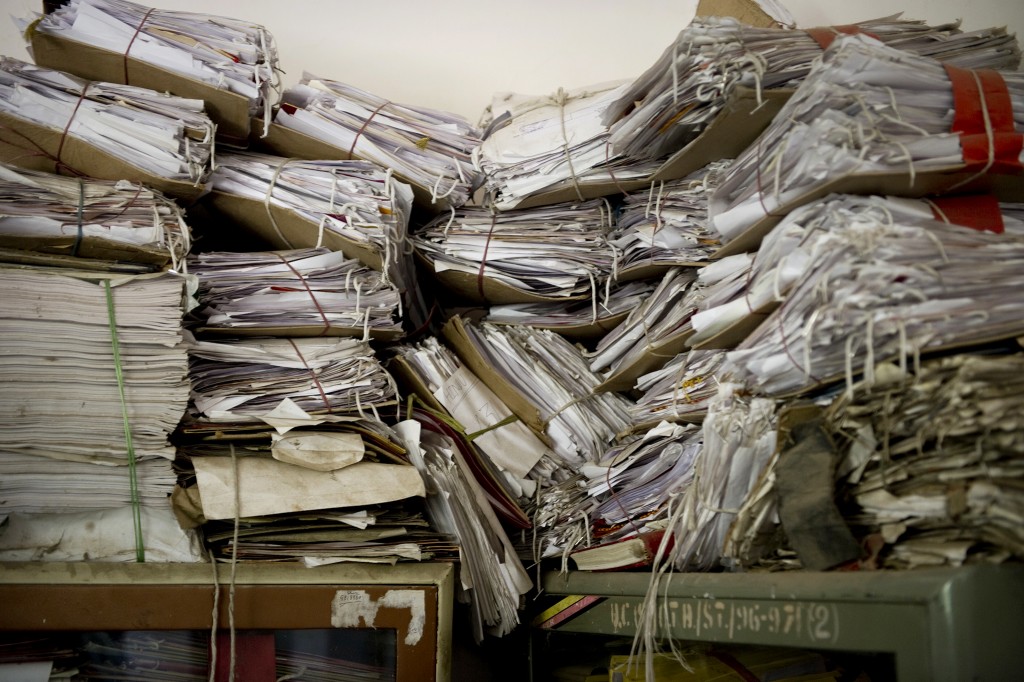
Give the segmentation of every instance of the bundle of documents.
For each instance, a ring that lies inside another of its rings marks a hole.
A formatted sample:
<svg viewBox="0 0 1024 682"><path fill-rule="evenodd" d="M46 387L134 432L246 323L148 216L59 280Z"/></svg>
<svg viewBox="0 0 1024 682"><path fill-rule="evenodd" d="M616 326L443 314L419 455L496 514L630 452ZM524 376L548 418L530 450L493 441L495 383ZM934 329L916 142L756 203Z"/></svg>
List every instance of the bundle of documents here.
<svg viewBox="0 0 1024 682"><path fill-rule="evenodd" d="M552 332L517 326L501 326L485 323L478 326L470 325L459 318L451 318L444 328L446 338L463 360L492 390L502 395L511 409L536 432L546 436L554 452L569 469L590 461L597 461L606 448L629 424L628 411L631 402L620 394L594 392L601 379L589 367L579 348Z"/></svg>
<svg viewBox="0 0 1024 682"><path fill-rule="evenodd" d="M667 272L652 295L637 308L617 327L601 339L593 353L589 354L591 370L596 373L606 371L608 375L602 385L603 390L629 390L637 377L661 366L683 349L684 342L691 332L690 319L697 307L693 289L697 273L696 268L676 267Z"/></svg>
<svg viewBox="0 0 1024 682"><path fill-rule="evenodd" d="M614 230L609 240L620 253L617 272L619 280L655 276L674 266L704 264L719 245L718 239L707 227L707 207L708 197L732 162L726 160L715 162L678 181L652 183L647 190L627 193L623 199Z"/></svg>
<svg viewBox="0 0 1024 682"><path fill-rule="evenodd" d="M396 429L402 436L409 450L410 458L427 483L427 511L434 528L459 538L460 582L469 595L472 606L472 620L475 640L482 641L485 630L502 637L512 631L519 622L518 610L521 597L531 589L532 583L499 521L456 444L442 434L423 428L418 421L408 420L397 425Z"/></svg>
<svg viewBox="0 0 1024 682"><path fill-rule="evenodd" d="M0 368L0 378L5 388L0 397L0 452L124 466L129 458L126 429L130 428L132 456L139 460L151 455L172 459L175 454L167 439L185 412L188 398L187 358L181 330L184 290L184 278L172 273L132 276L115 276L9 266L0 268L0 287L6 293L0 301L0 315L4 328Z"/></svg>
<svg viewBox="0 0 1024 682"><path fill-rule="evenodd" d="M181 96L206 100L220 134L225 134L234 142L244 144L248 135L250 119L259 115L269 121L278 69L277 49L273 37L263 26L242 20L204 14L154 9L124 0L71 0L43 16L32 28L32 54L37 64L68 71L85 78L136 85Z"/></svg>
<svg viewBox="0 0 1024 682"><path fill-rule="evenodd" d="M708 413L702 427L703 447L696 460L694 476L701 484L687 487L673 505L666 531L674 536L674 545L668 553L668 561L678 570L707 570L720 566L728 532L737 511L757 482L775 450L777 430L775 401L744 395L738 385L722 384L718 394L709 402Z"/></svg>
<svg viewBox="0 0 1024 682"><path fill-rule="evenodd" d="M804 246L810 256L803 275L792 287L784 303L759 325L734 351L728 353L721 373L771 396L798 393L844 378L849 386L862 370L870 382L875 363L895 359L904 367L909 358L926 351L1010 338L1023 333L1020 287L1024 284L1024 242L1019 238L932 221L881 223L833 212L831 230L811 232Z"/></svg>
<svg viewBox="0 0 1024 682"><path fill-rule="evenodd" d="M609 448L596 465L586 465L582 471L588 476L587 487L588 494L600 502L589 512L594 540L603 543L615 541L648 530L662 527L668 510L667 505L670 499L681 494L692 483L695 462L702 445L702 436L699 428L692 425L677 425L661 423L644 434L640 439L628 444Z"/></svg>
<svg viewBox="0 0 1024 682"><path fill-rule="evenodd" d="M599 294L598 299L547 303L528 303L491 305L483 321L496 324L523 325L554 331L570 339L586 339L600 337L620 324L630 312L642 304L654 292L655 284L649 281L633 281L620 284L612 284Z"/></svg>
<svg viewBox="0 0 1024 682"><path fill-rule="evenodd" d="M204 101L181 98L133 86L86 81L67 74L4 57L0 61L0 120L5 125L3 160L38 169L42 164L56 170L106 179L140 181L178 197L196 198L200 193L212 164L215 126L204 112Z"/></svg>
<svg viewBox="0 0 1024 682"><path fill-rule="evenodd" d="M532 497L538 482L545 483L555 474L558 464L554 454L527 426L516 418L506 404L459 360L458 356L431 336L418 344L393 347L395 361L389 366L395 374L404 379L432 406L440 406L455 422L500 473L498 483L513 500Z"/></svg>
<svg viewBox="0 0 1024 682"><path fill-rule="evenodd" d="M725 356L723 351L693 350L679 354L660 369L640 377L636 380L636 389L644 393L630 410L634 428L662 421L701 421L706 413L709 400L717 393L719 372Z"/></svg>
<svg viewBox="0 0 1024 682"><path fill-rule="evenodd" d="M1019 484L1024 473L1024 443L1020 426L1024 357L1019 352L1008 355L960 354L923 362L914 372L891 364L877 368L875 383L862 382L836 399L827 411L826 428L840 448L838 474L839 494L854 501L848 522L863 534L878 533L885 542L880 562L888 566L958 565L969 560L1000 561L1024 556L1024 534L1018 520L1024 512L1024 501Z"/></svg>
<svg viewBox="0 0 1024 682"><path fill-rule="evenodd" d="M841 191L840 183L860 177L859 193L871 185L872 174L889 174L876 190L920 194L960 188L974 181L997 182L999 174L1012 174L1020 169L1020 150L997 142L1024 128L1024 71L992 72L988 98L983 100L975 80L978 72L950 70L940 62L882 45L866 36L846 36L835 41L759 139L738 158L708 203L713 229L728 243L751 231L743 246L756 247L757 227L830 190ZM1020 184L1006 176L1007 192Z"/></svg>
<svg viewBox="0 0 1024 682"><path fill-rule="evenodd" d="M195 312L200 319L201 330L246 335L311 336L362 335L366 338L383 334L393 336L401 333L399 291L384 283L380 273L346 257L342 252L315 249L248 253L236 252L204 252L190 258L189 268L199 279L197 298L201 305Z"/></svg>
<svg viewBox="0 0 1024 682"><path fill-rule="evenodd" d="M802 30L749 27L729 17L702 17L683 29L654 65L632 83L607 109L603 122L611 127L610 142L615 153L638 159L658 159L673 153L693 141L724 108L729 96L739 86L771 89L795 85L806 76L825 46L841 33L866 33L896 49L952 63L963 68L1016 69L1021 53L1014 37L1001 27L961 33L956 22L930 26L921 21L901 19L896 15L843 27Z"/></svg>
<svg viewBox="0 0 1024 682"><path fill-rule="evenodd" d="M322 144L324 152L333 151L333 155L317 154L318 158L355 158L364 159L393 170L400 179L413 185L419 202L436 211L459 206L467 202L481 180L470 159L470 155L479 142L479 132L461 116L424 107L399 104L340 82L304 74L300 82L283 93L281 106L274 119L275 124L306 138L305 149L314 141ZM303 143L282 140L278 145L272 132L268 143L280 153L294 155L280 148Z"/></svg>
<svg viewBox="0 0 1024 682"><path fill-rule="evenodd" d="M522 206L547 204L565 201L578 201L615 192L615 183L647 177L657 167L653 164L644 164L634 167L621 166L609 148L607 127L602 121L609 105L621 96L627 85L622 83L605 83L568 91L561 90L551 96L531 96L508 93L497 95L490 108L494 118L489 127L486 138L474 152L474 159L486 175L485 186L490 203L497 209L506 210ZM589 192L590 186L611 184L609 191Z"/></svg>
<svg viewBox="0 0 1024 682"><path fill-rule="evenodd" d="M0 247L74 257L77 265L87 259L100 261L98 268L117 260L116 268L129 268L128 261L158 268L168 265L175 270L180 269L191 244L190 232L179 207L160 193L134 183L67 177L0 164ZM11 260L11 254L4 252L4 260Z"/></svg>
<svg viewBox="0 0 1024 682"><path fill-rule="evenodd" d="M287 338L239 340L217 342L198 340L189 344L192 397L200 419L218 421L265 421L272 424L277 420L295 425L311 423L313 416L329 416L348 413L373 414L381 407L394 404L396 393L393 380L380 364L367 342L351 338Z"/></svg>
<svg viewBox="0 0 1024 682"><path fill-rule="evenodd" d="M212 190L209 202L215 211L237 222L276 248L306 248L323 246L345 254L383 272L388 281L403 290L412 285L412 265L405 256L408 224L412 203L412 192L408 185L397 181L384 169L365 161L307 161L253 153L218 154L217 167L210 179Z"/></svg>
<svg viewBox="0 0 1024 682"><path fill-rule="evenodd" d="M565 203L531 209L497 212L479 207L468 207L440 216L414 235L413 242L418 252L429 264L440 280L469 298L500 303L519 303L590 297L594 299L613 270L615 255L607 240L613 219L610 207L602 200L593 200L577 204Z"/></svg>
<svg viewBox="0 0 1024 682"><path fill-rule="evenodd" d="M784 300L789 290L805 276L828 231L849 229L854 224L880 224L897 221L903 225L928 227L941 218L943 222L973 221L975 228L1005 233L1008 222L1012 231L1015 220L1012 216L1003 217L1002 210L993 197L918 200L894 197L843 195L832 195L798 208L785 217L764 239L738 287L728 284L728 291L720 287L715 296L714 305L706 305L693 318L695 333L689 340L695 347L706 342L713 347L731 347L738 343ZM953 211L958 205L972 213L965 216Z"/></svg>

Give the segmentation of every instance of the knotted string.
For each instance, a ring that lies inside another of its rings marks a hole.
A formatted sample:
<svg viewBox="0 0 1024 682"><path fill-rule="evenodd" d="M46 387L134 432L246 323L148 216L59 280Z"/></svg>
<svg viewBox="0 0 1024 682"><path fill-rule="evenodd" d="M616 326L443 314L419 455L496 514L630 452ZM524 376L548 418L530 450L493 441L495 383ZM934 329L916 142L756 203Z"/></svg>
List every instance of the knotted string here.
<svg viewBox="0 0 1024 682"><path fill-rule="evenodd" d="M281 232L271 209L271 202L273 191L284 168L289 163L296 160L293 158L286 158L281 161L275 169L267 188L263 202L266 213L277 236L284 244L289 249L294 248L290 241Z"/></svg>
<svg viewBox="0 0 1024 682"><path fill-rule="evenodd" d="M326 410L328 414L332 413L332 409L325 391L314 369L310 367L294 340L288 339L296 354L307 370L320 394ZM359 398L359 394L357 391L356 395L357 403Z"/></svg>
<svg viewBox="0 0 1024 682"><path fill-rule="evenodd" d="M555 95L550 99L559 107L560 115L560 120L564 153L569 170L574 189L578 199L581 202L585 200L580 187L573 163L570 149L565 120L565 106L571 99L568 94L563 88L559 88Z"/></svg>
<svg viewBox="0 0 1024 682"><path fill-rule="evenodd" d="M492 218L489 230L486 239L477 276L477 287L479 296L482 300L486 300L484 290L484 274L489 247L496 224L497 218L497 212L492 208L491 218Z"/></svg>
<svg viewBox="0 0 1024 682"><path fill-rule="evenodd" d="M348 155L350 158L354 158L354 153L358 140L373 119L383 108L392 103L389 101L385 101L377 107L363 123L357 132L348 151Z"/></svg>

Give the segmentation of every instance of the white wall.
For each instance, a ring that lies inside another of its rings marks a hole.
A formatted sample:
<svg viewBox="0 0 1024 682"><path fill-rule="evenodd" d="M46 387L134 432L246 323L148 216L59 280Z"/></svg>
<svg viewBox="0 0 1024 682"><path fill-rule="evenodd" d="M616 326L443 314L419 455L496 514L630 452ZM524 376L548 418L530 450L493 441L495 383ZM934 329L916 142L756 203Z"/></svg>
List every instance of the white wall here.
<svg viewBox="0 0 1024 682"><path fill-rule="evenodd" d="M697 0L391 0L157 0L160 8L206 12L247 19L267 26L277 39L286 86L298 80L303 70L360 87L394 101L450 110L475 122L495 91L543 94L602 81L634 77L651 65L693 16ZM966 5L955 0L903 0L900 6L885 0L842 2L835 0L782 0L802 27L844 23L890 15L902 9L905 16L937 23L963 17L965 30L1003 24L1024 39L1024 0L980 0L970 4L971 16L964 16ZM0 54L27 59L23 41L12 21L0 21ZM7 14L24 18L41 7L41 0L1 0Z"/></svg>

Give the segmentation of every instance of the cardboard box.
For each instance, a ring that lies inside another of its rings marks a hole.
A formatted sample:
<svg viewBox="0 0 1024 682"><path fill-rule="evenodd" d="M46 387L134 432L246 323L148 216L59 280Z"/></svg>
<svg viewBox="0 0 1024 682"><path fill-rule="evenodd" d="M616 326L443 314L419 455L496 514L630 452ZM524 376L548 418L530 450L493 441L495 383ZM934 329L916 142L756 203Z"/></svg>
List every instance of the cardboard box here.
<svg viewBox="0 0 1024 682"><path fill-rule="evenodd" d="M252 116L248 99L218 86L189 78L148 63L94 46L60 36L34 31L31 37L32 54L36 64L65 72L94 81L125 84L126 64L130 84L186 98L205 100L206 112L217 125L217 140L236 146L247 147Z"/></svg>

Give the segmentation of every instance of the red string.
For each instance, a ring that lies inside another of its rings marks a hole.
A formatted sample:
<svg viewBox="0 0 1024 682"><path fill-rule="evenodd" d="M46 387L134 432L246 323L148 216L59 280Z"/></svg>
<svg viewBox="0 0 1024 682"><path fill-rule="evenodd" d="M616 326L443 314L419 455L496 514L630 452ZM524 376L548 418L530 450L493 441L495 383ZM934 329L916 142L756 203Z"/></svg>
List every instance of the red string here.
<svg viewBox="0 0 1024 682"><path fill-rule="evenodd" d="M292 339L287 339L292 346L301 361L309 373L319 392L327 412L329 415L332 411L327 395L315 372L308 364L298 347Z"/></svg>
<svg viewBox="0 0 1024 682"><path fill-rule="evenodd" d="M858 25L834 25L836 26L808 28L804 30L808 35L818 43L822 50L828 48L835 39L840 35L852 35L863 34L880 41L878 36L872 33L862 30Z"/></svg>
<svg viewBox="0 0 1024 682"><path fill-rule="evenodd" d="M477 277L477 287L480 298L486 301L484 290L484 273L488 251L492 236L496 225L497 213L492 211L492 220L485 244Z"/></svg>
<svg viewBox="0 0 1024 682"><path fill-rule="evenodd" d="M357 132L348 152L348 156L352 158L358 140L377 113L381 111L383 107L391 103L390 101L386 101L379 106L378 106L364 122Z"/></svg>
<svg viewBox="0 0 1024 682"><path fill-rule="evenodd" d="M143 17L131 39L123 55L124 84L129 85L128 59L129 53L135 41L149 17L155 8L150 8Z"/></svg>
<svg viewBox="0 0 1024 682"><path fill-rule="evenodd" d="M55 171L59 171L59 167L64 165L61 159L62 150L71 125L80 107L86 96L87 91L92 83L86 83L82 89L79 97L75 105L63 131L60 138L56 153L56 164Z"/></svg>
<svg viewBox="0 0 1024 682"><path fill-rule="evenodd" d="M296 277L303 285L310 297L316 309L320 315L324 324L324 328L318 336L324 336L331 328L330 323L323 309L319 303L305 278L292 266L290 262L279 253L274 254L294 273Z"/></svg>

